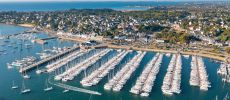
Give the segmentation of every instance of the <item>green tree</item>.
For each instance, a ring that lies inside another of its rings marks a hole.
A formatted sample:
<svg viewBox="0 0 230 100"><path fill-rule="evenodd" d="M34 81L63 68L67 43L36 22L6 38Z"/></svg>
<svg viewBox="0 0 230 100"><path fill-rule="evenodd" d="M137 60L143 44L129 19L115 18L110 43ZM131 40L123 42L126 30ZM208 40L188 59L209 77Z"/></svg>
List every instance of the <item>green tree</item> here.
<svg viewBox="0 0 230 100"><path fill-rule="evenodd" d="M225 50L226 53L230 54L230 46L228 47L226 47Z"/></svg>

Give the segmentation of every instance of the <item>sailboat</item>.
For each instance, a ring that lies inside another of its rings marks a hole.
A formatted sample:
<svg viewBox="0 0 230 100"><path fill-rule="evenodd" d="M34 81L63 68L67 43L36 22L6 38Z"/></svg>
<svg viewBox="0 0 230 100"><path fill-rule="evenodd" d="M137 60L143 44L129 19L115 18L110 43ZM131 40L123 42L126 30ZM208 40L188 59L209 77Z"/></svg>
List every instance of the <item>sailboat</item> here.
<svg viewBox="0 0 230 100"><path fill-rule="evenodd" d="M12 64L8 63L7 62L7 67L8 69L12 69L13 68Z"/></svg>
<svg viewBox="0 0 230 100"><path fill-rule="evenodd" d="M227 93L224 98L223 100L229 100L229 98L228 93Z"/></svg>
<svg viewBox="0 0 230 100"><path fill-rule="evenodd" d="M70 90L67 89L63 90L63 93L70 92L68 91Z"/></svg>
<svg viewBox="0 0 230 100"><path fill-rule="evenodd" d="M30 89L25 87L25 85L24 80L22 84L21 94L25 94L31 92L31 90Z"/></svg>
<svg viewBox="0 0 230 100"><path fill-rule="evenodd" d="M5 38L3 37L2 34L0 29L0 40L3 39Z"/></svg>
<svg viewBox="0 0 230 100"><path fill-rule="evenodd" d="M38 69L37 71L36 69L36 74L41 74L42 72L42 71Z"/></svg>
<svg viewBox="0 0 230 100"><path fill-rule="evenodd" d="M37 67L36 74L41 74L42 72L42 71L38 69L38 65Z"/></svg>
<svg viewBox="0 0 230 100"><path fill-rule="evenodd" d="M48 78L45 83L46 85L46 87L44 89L45 92L53 90L53 87L49 87L48 84Z"/></svg>
<svg viewBox="0 0 230 100"><path fill-rule="evenodd" d="M218 96L217 94L215 100L218 100Z"/></svg>
<svg viewBox="0 0 230 100"><path fill-rule="evenodd" d="M24 74L23 77L25 79L30 79L30 76L26 74Z"/></svg>
<svg viewBox="0 0 230 100"><path fill-rule="evenodd" d="M30 76L26 74L26 70L23 75L23 78L26 79L30 79ZM21 68L22 68L22 67L21 66Z"/></svg>
<svg viewBox="0 0 230 100"><path fill-rule="evenodd" d="M66 90L63 90L63 93L69 92L69 89L65 88L64 89Z"/></svg>
<svg viewBox="0 0 230 100"><path fill-rule="evenodd" d="M11 88L13 89L17 89L19 87L14 84L14 80Z"/></svg>

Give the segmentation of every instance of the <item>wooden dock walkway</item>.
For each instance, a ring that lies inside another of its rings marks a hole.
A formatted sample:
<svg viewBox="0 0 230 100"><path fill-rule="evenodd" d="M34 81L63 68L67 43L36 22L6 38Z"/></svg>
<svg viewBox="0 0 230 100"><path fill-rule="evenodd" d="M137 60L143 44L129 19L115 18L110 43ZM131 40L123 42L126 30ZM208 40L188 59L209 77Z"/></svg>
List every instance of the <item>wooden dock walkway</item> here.
<svg viewBox="0 0 230 100"><path fill-rule="evenodd" d="M19 72L22 73L26 71L30 70L37 67L38 66L39 66L50 61L59 57L70 53L74 51L79 49L81 47L78 46L76 47L74 47L63 52L62 52L50 57L37 62L26 67L20 68Z"/></svg>

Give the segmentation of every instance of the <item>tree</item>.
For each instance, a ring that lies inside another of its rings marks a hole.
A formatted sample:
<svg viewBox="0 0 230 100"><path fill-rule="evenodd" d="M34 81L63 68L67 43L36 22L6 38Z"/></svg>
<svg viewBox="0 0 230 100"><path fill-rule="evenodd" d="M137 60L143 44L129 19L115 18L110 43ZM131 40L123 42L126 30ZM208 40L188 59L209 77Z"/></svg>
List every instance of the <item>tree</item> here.
<svg viewBox="0 0 230 100"><path fill-rule="evenodd" d="M228 47L226 47L225 50L226 53L230 54L230 46Z"/></svg>
<svg viewBox="0 0 230 100"><path fill-rule="evenodd" d="M224 42L229 40L230 38L230 29L225 29L223 33L221 33L220 38L220 40Z"/></svg>
<svg viewBox="0 0 230 100"><path fill-rule="evenodd" d="M151 24L153 25L144 26L146 25L140 25L139 28L140 33L141 32L152 33L156 31L160 31L164 29L165 28L161 26L156 24Z"/></svg>

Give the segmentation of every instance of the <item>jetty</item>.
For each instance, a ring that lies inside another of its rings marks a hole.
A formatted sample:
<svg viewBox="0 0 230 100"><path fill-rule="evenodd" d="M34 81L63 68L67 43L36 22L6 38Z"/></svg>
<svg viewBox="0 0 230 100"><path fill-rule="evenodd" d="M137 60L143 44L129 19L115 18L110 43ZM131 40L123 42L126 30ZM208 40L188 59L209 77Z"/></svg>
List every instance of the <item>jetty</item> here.
<svg viewBox="0 0 230 100"><path fill-rule="evenodd" d="M200 90L202 90L207 91L209 87L211 87L210 83L208 79L208 75L206 71L206 68L202 59L202 57L194 56L192 56L191 69L190 85L193 86L200 86Z"/></svg>
<svg viewBox="0 0 230 100"><path fill-rule="evenodd" d="M112 90L117 92L121 90L122 89L124 85L131 76L134 71L136 70L140 63L146 53L147 52L144 52L138 51L138 54L129 61L111 80L109 80L109 82L104 85L104 89L107 90L111 90L112 88Z"/></svg>
<svg viewBox="0 0 230 100"><path fill-rule="evenodd" d="M161 63L162 63L163 55L164 54L157 53L155 57L153 58L152 59L146 66L144 70L143 70L141 74L138 78L135 85L131 88L130 92L134 94L140 94L142 96L149 96L149 94L151 91L154 84L154 82L159 71Z"/></svg>
<svg viewBox="0 0 230 100"><path fill-rule="evenodd" d="M28 66L20 68L19 71L21 73L25 72L26 71L30 70L37 67L50 61L57 58L65 55L75 51L78 50L79 50L80 47L78 46L71 48L63 52L57 54L53 56L47 58L39 61Z"/></svg>
<svg viewBox="0 0 230 100"><path fill-rule="evenodd" d="M73 80L75 76L76 76L82 72L83 71L84 71L93 64L100 59L105 55L111 51L111 49L105 49L103 50L102 50L99 52L95 54L91 57L78 64L77 64L73 67L70 68L63 73L55 76L55 80L60 80L64 81Z"/></svg>
<svg viewBox="0 0 230 100"><path fill-rule="evenodd" d="M75 59L89 52L90 51L92 50L90 50L86 52L82 50L78 50L80 51L76 51L71 53L65 57L62 58L57 60L58 61L52 62L54 63L49 64L46 66L47 70L47 72L52 72L61 67L68 64L69 63Z"/></svg>
<svg viewBox="0 0 230 100"><path fill-rule="evenodd" d="M89 90L85 89L72 86L60 83L54 83L49 80L48 79L49 84L51 84L58 87L73 91L85 93L96 95L102 95L102 94L96 91Z"/></svg>
<svg viewBox="0 0 230 100"><path fill-rule="evenodd" d="M117 55L111 59L106 63L103 65L98 69L94 71L88 76L82 79L80 82L83 86L90 86L97 85L103 78L104 77L108 74L109 74L110 70L113 70L116 66L116 65L120 63L121 60L122 62L122 59L130 52L126 50L125 50L123 51L122 51Z"/></svg>
<svg viewBox="0 0 230 100"><path fill-rule="evenodd" d="M181 55L179 54L173 54L173 55L171 59L170 63L168 67L167 72L164 78L162 87L161 88L163 93L167 95L173 95L175 93L179 94L181 91L180 87L181 83L181 76L182 64Z"/></svg>
<svg viewBox="0 0 230 100"><path fill-rule="evenodd" d="M58 37L46 37L48 38L44 38L36 39L35 41L36 43L43 44L47 43L47 41L45 40L56 39Z"/></svg>
<svg viewBox="0 0 230 100"><path fill-rule="evenodd" d="M102 94L98 92L85 89L72 86L60 83L53 83L53 85L66 89L74 91L86 93L91 94L97 95L101 95Z"/></svg>
<svg viewBox="0 0 230 100"><path fill-rule="evenodd" d="M218 74L222 76L222 81L225 82L230 83L230 64L227 62L223 62L220 66L220 67L217 71Z"/></svg>

